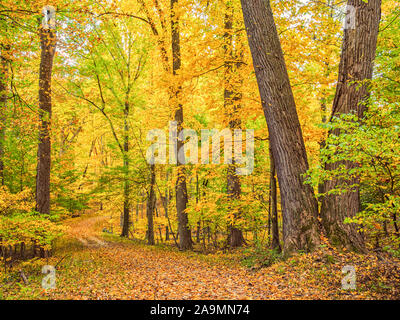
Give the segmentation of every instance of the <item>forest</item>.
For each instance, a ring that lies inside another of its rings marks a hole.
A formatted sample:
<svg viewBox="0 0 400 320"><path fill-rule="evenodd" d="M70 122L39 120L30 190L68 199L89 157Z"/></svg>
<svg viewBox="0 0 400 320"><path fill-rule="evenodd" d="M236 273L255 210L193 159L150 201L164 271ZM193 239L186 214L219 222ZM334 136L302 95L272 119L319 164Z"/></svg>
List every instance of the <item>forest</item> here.
<svg viewBox="0 0 400 320"><path fill-rule="evenodd" d="M91 300L106 299L153 300L386 299L400 299L400 2L394 0L9 0L0 0L0 300Z"/></svg>

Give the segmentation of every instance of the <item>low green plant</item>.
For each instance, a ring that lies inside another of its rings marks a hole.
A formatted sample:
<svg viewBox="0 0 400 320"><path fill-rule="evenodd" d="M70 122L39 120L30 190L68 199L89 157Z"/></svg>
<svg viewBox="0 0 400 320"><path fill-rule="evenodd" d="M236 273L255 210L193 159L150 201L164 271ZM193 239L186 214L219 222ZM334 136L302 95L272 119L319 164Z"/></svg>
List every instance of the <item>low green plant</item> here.
<svg viewBox="0 0 400 320"><path fill-rule="evenodd" d="M244 255L242 259L242 263L245 267L250 268L259 268L268 267L277 262L283 260L283 254L274 249L269 249L264 247L260 242L256 242L254 247L249 248L244 251Z"/></svg>

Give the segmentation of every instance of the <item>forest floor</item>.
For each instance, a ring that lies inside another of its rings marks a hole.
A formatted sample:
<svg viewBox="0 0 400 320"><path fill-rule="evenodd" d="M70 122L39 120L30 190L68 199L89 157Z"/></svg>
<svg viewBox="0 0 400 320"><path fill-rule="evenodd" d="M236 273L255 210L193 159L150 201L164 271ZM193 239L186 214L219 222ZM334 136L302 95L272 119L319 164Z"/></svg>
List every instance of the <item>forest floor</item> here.
<svg viewBox="0 0 400 320"><path fill-rule="evenodd" d="M99 215L69 219L65 224L69 227L65 236L57 243L54 256L48 259L39 259L19 264L6 274L1 274L0 291L0 299L242 299L400 299L400 261L385 256L369 255L357 255L325 246L313 254L299 254L265 268L247 268L240 265L240 260L244 253L243 249L227 253L204 254L192 252L180 252L174 248L157 246L149 246L102 232L102 224L106 218ZM46 264L56 266L56 289L43 290L40 283L44 276L40 269ZM346 264L356 267L356 290L343 290L341 283L344 276L342 269ZM20 269L28 277L28 283L24 284L20 277Z"/></svg>

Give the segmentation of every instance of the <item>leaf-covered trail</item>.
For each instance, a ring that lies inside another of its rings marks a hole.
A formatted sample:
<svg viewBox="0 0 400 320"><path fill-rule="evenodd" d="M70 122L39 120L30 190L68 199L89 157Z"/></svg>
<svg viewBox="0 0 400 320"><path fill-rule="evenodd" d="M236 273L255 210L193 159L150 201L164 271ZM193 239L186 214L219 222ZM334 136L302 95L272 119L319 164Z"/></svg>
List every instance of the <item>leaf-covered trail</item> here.
<svg viewBox="0 0 400 320"><path fill-rule="evenodd" d="M84 220L75 221L74 219L69 225L68 231L68 235L73 238L78 240L80 242L85 246L90 247L103 246L107 246L110 244L99 239L98 232L96 226L106 219L106 217L100 216L94 216L96 217L91 217Z"/></svg>
<svg viewBox="0 0 400 320"><path fill-rule="evenodd" d="M70 229L68 233L70 238L64 245L64 251L59 249L49 263L55 263L65 256L57 267L57 288L42 293L46 298L55 299L298 299L367 298L366 293L361 292L347 293L340 289L341 266L328 272L324 269L323 264L314 266L312 258L304 261L311 266L301 265L301 260L277 264L269 268L253 271L238 267L230 267L223 263L207 261L197 254L181 252L136 244L130 241L120 241L115 237L109 237L104 241L101 229L102 216L82 219L76 219L69 223ZM106 245L99 245L93 238L99 239ZM79 239L85 239L89 245L85 245ZM76 239L73 246L73 238Z"/></svg>
<svg viewBox="0 0 400 320"><path fill-rule="evenodd" d="M91 299L236 299L254 298L265 299L270 297L269 293L277 290L267 279L262 279L259 274L251 274L241 269L232 269L222 265L210 264L187 254L125 242L107 242L100 240L108 245L97 245L93 239L103 239L97 227L104 217L92 217L84 220L79 219L69 224L68 235L79 241L81 246L78 251L76 247L69 252L69 256L59 265L57 272L57 289L47 292L50 298Z"/></svg>

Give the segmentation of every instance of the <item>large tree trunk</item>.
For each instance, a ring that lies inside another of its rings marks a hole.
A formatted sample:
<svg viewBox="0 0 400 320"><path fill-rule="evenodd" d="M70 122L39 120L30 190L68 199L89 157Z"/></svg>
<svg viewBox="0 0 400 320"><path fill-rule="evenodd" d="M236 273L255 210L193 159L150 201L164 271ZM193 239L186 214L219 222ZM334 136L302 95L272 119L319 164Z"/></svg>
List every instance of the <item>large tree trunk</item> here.
<svg viewBox="0 0 400 320"><path fill-rule="evenodd" d="M234 53L233 38L233 8L230 2L226 3L224 29L225 29L224 38L224 79L224 108L229 120L229 126L231 130L237 129L241 129L241 121L238 114L240 106L241 94L240 89L241 81L236 80L238 70L240 67L240 63L236 58ZM236 200L240 198L241 190L240 178L236 173L236 169L235 158L232 163L228 165L227 176L227 194L230 201ZM228 229L228 245L231 247L241 247L245 242L242 231L236 226L233 220ZM230 205L229 211L234 211L233 214L235 221L240 215L240 210L236 209L234 205ZM237 42L235 46L240 46Z"/></svg>
<svg viewBox="0 0 400 320"><path fill-rule="evenodd" d="M308 169L308 162L301 129L285 63L269 0L241 0L245 23L263 108L269 131L271 147L277 170L282 202L284 252L289 253L295 250L302 250L309 251L315 248L319 243L319 234L317 224L318 206L311 187L303 183L303 175Z"/></svg>
<svg viewBox="0 0 400 320"><path fill-rule="evenodd" d="M45 214L50 214L50 180L51 158L51 144L50 135L51 113L52 104L51 103L51 76L56 43L56 35L54 30L41 27L39 31L40 32L41 48L41 56L39 80L39 140L37 156L36 194L36 211Z"/></svg>
<svg viewBox="0 0 400 320"><path fill-rule="evenodd" d="M130 107L128 99L129 95L128 91L127 96L125 103L124 114L124 146L123 159L124 181L124 193L123 216L123 226L122 230L121 237L129 237L130 215L130 205L129 196L130 192L129 169L129 128L128 121L129 111Z"/></svg>
<svg viewBox="0 0 400 320"><path fill-rule="evenodd" d="M155 165L151 163L150 168L150 189L148 193L147 205L146 212L148 222L147 225L147 233L146 231L147 242L150 246L155 244L154 233L154 226L153 219L154 211L156 203L156 199L154 187L155 183Z"/></svg>
<svg viewBox="0 0 400 320"><path fill-rule="evenodd" d="M5 181L4 180L4 155L5 149L4 151L5 135L6 120L7 106L7 90L8 70L7 53L9 49L5 46L1 48L0 65L0 185L4 185Z"/></svg>
<svg viewBox="0 0 400 320"><path fill-rule="evenodd" d="M271 148L270 149L270 210L272 229L272 248L281 253L281 248L279 238L278 214L277 203L277 189L276 172L274 160Z"/></svg>
<svg viewBox="0 0 400 320"><path fill-rule="evenodd" d="M188 200L187 191L185 170L183 165L179 162L178 155L178 151L184 147L184 143L177 134L177 148L176 152L177 166L176 197L176 205L178 221L179 244L180 250L187 250L192 248L191 232L188 223L188 217L186 212L185 212ZM179 28L179 19L175 11L179 7L178 0L170 0L171 22L172 49L173 67L173 75L176 76L181 67L180 39ZM178 134L182 129L183 117L183 108L179 98L181 93L181 86L175 84L172 95L173 97L172 101L177 105L175 111L175 120L177 123Z"/></svg>
<svg viewBox="0 0 400 320"><path fill-rule="evenodd" d="M375 57L381 12L381 0L370 0L366 2L359 0L349 0L347 5L355 7L355 28L348 28L344 30L344 35L337 87L332 110L332 117L355 112L361 120L366 108L366 103L369 96L368 85L365 81L372 78L373 64ZM354 187L339 195L326 195L322 202L321 213L322 224L328 236L334 244L341 244L357 251L364 251L364 243L363 238L354 225L342 223L346 217L353 217L360 209L359 187ZM324 191L328 192L339 185L352 185L360 183L358 177L349 180L335 179L327 182L324 187ZM348 161L326 164L326 170L334 170L344 163L347 169L356 168L358 164ZM341 134L337 129L330 133L336 135Z"/></svg>

